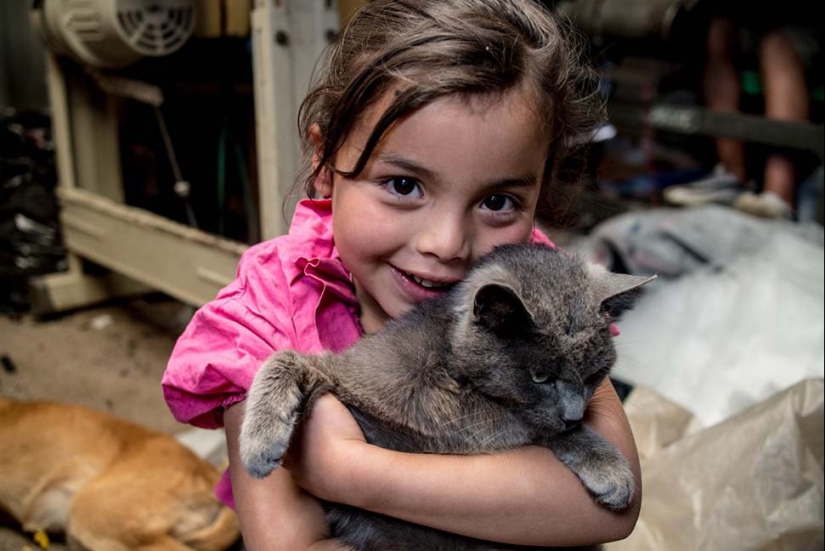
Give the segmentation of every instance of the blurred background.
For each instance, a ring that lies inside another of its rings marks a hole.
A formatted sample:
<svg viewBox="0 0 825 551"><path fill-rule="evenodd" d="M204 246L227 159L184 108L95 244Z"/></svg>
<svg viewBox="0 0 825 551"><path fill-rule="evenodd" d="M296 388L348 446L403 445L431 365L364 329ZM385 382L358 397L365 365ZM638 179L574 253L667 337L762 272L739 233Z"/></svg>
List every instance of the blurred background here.
<svg viewBox="0 0 825 551"><path fill-rule="evenodd" d="M585 136L574 185L558 190L558 200L539 222L555 242L617 272L660 276L639 306L622 321L615 381L623 396L645 463L645 504L640 525L622 549L782 550L823 548L822 389L825 338L823 301L823 118L822 3L802 0L760 3L737 0L544 0L544 4L570 23L598 77L608 119ZM292 187L302 167L297 142L297 111L319 53L364 0L6 0L0 8L0 396L80 402L174 435L217 463L223 459L222 434L191 432L170 418L158 385L173 343L195 310L232 280L239 257L248 246L284 233L299 192ZM21 549L28 540L17 529L0 530L0 549Z"/></svg>

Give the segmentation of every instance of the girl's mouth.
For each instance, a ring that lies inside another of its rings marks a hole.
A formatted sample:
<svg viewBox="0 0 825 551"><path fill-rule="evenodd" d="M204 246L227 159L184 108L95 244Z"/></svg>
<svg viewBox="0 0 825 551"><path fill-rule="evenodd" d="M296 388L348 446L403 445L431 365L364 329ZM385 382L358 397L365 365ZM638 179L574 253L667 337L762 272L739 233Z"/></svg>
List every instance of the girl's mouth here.
<svg viewBox="0 0 825 551"><path fill-rule="evenodd" d="M456 283L452 282L438 282L422 278L410 273L402 272L407 278L413 281L419 285L427 289L436 290L446 290L452 287Z"/></svg>
<svg viewBox="0 0 825 551"><path fill-rule="evenodd" d="M418 302L442 295L455 285L458 281L439 281L419 276L393 267L392 269L400 286L407 298L413 302Z"/></svg>

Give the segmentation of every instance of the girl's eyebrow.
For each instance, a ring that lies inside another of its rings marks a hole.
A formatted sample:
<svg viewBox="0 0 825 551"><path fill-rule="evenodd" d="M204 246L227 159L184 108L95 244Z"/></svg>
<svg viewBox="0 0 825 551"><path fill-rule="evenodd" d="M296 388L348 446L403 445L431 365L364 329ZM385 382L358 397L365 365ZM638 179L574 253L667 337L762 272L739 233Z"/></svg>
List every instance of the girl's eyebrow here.
<svg viewBox="0 0 825 551"><path fill-rule="evenodd" d="M376 161L390 165L396 168L413 174L429 181L437 181L438 178L435 172L415 161L394 155L388 155L385 154L376 156ZM535 186L537 182L536 176L532 174L526 174L510 178L505 178L487 183L487 187L493 189L516 188L531 188Z"/></svg>
<svg viewBox="0 0 825 551"><path fill-rule="evenodd" d="M535 176L531 174L526 174L526 175L494 181L488 184L491 189L520 188L531 188L537 185L537 180Z"/></svg>
<svg viewBox="0 0 825 551"><path fill-rule="evenodd" d="M393 155L382 154L377 156L376 160L381 163L388 164L403 171L409 172L428 180L436 180L437 178L436 174L431 170L412 160Z"/></svg>

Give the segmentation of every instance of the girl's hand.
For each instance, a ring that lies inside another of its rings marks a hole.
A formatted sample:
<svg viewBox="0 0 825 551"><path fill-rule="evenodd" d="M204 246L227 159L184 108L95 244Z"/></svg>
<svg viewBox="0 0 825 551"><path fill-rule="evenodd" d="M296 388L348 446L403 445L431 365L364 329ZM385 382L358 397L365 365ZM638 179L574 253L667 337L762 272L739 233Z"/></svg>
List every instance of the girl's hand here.
<svg viewBox="0 0 825 551"><path fill-rule="evenodd" d="M367 445L362 431L348 409L336 398L330 394L326 394L317 400L308 418L300 424L284 460L284 466L291 474L296 483L314 496L331 501L336 501L336 496L349 493L352 489L348 483L348 472L356 459L353 455Z"/></svg>

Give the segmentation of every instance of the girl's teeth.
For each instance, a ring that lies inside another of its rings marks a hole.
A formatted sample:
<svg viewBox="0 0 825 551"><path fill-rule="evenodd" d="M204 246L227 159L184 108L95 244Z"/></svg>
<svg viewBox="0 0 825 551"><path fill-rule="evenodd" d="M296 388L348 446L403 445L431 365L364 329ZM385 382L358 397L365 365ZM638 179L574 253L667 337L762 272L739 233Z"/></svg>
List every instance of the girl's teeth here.
<svg viewBox="0 0 825 551"><path fill-rule="evenodd" d="M429 280L426 280L411 274L410 276L415 282L423 287L432 289L433 288L442 288L448 286L448 284L441 283L437 283Z"/></svg>

